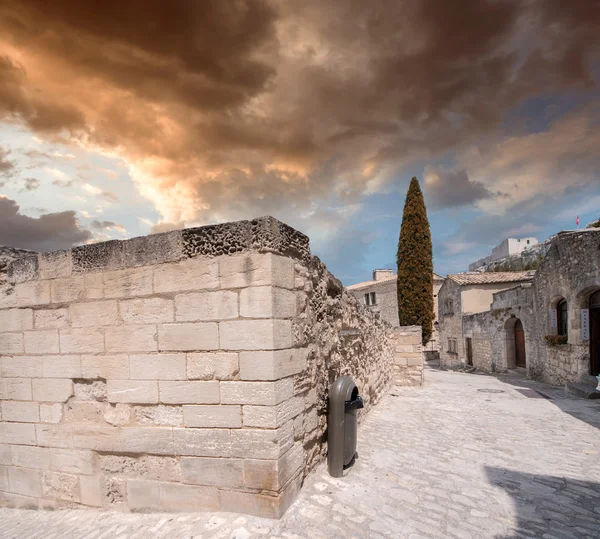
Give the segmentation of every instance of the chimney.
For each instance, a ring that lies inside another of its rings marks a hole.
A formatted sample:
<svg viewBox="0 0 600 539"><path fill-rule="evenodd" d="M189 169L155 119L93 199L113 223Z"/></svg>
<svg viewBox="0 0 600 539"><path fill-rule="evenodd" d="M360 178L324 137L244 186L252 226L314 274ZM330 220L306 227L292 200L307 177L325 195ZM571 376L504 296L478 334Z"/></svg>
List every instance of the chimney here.
<svg viewBox="0 0 600 539"><path fill-rule="evenodd" d="M394 274L393 270L389 269L377 269L373 270L373 281L377 281L381 280L385 278L392 277Z"/></svg>

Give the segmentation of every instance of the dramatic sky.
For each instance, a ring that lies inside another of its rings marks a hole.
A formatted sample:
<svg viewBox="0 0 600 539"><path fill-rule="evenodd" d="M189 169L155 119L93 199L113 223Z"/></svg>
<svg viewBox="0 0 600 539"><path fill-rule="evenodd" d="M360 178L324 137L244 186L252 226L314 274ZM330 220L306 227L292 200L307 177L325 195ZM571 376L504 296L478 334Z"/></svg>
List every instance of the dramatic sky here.
<svg viewBox="0 0 600 539"><path fill-rule="evenodd" d="M106 0L97 3L74 0L0 0L0 244L46 251L82 243L272 214L310 236L312 249L345 284L369 279L371 268L393 266L406 189L412 176L417 176L423 188L432 230L436 271L443 273L461 270L507 236L545 238L558 230L574 228L577 214L584 225L600 214L600 2L596 0L342 0Z"/></svg>

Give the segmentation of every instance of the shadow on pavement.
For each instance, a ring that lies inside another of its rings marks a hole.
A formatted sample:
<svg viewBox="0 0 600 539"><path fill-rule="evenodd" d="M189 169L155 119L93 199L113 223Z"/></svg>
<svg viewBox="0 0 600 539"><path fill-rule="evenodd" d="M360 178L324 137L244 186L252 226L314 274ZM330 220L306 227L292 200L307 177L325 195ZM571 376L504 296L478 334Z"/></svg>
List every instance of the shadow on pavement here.
<svg viewBox="0 0 600 539"><path fill-rule="evenodd" d="M497 535L496 539L513 539L527 537L557 537L596 538L600 537L600 483L553 476L528 474L495 467L485 467L490 484L502 488L511 496L515 506L518 521L517 526L510 535Z"/></svg>

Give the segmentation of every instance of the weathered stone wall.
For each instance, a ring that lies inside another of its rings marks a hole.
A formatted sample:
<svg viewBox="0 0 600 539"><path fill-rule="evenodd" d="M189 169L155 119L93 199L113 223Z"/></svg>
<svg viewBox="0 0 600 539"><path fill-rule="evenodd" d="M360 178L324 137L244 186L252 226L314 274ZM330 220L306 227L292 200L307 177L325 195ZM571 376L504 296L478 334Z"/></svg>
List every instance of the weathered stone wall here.
<svg viewBox="0 0 600 539"><path fill-rule="evenodd" d="M421 326L405 326L394 329L393 336L395 346L395 351L393 365L394 374L393 381L395 386L421 386L424 382L424 375L423 371L424 363L424 353L422 343L422 331Z"/></svg>
<svg viewBox="0 0 600 539"><path fill-rule="evenodd" d="M366 406L359 412L359 421L382 396L391 384L394 348L390 326L376 313L370 311L332 275L317 257L312 257L307 265L298 261L296 265L296 286L300 310L293 322L293 346L308 347L307 368L294 377L294 391L304 410L294 421L294 439L301 442L306 452L305 475L326 455L328 391L331 384L341 375L352 375Z"/></svg>
<svg viewBox="0 0 600 539"><path fill-rule="evenodd" d="M310 256L308 238L270 217L193 229L19 258L7 266L7 282L0 286L0 500L2 504L49 508L76 505L137 510L224 510L278 517L294 499L306 472L324 455L324 413L328 383L339 374L353 374L369 408L379 397L391 379L392 345L383 322L370 312L356 308L356 303L318 260ZM341 337L337 331L347 326L358 330L358 337Z"/></svg>
<svg viewBox="0 0 600 539"><path fill-rule="evenodd" d="M439 338L440 344L440 365L447 367L455 366L465 362L464 345L462 334L461 295L461 290L459 285L450 279L446 279L439 292L438 299ZM452 353L449 349L448 339L457 339L457 351Z"/></svg>

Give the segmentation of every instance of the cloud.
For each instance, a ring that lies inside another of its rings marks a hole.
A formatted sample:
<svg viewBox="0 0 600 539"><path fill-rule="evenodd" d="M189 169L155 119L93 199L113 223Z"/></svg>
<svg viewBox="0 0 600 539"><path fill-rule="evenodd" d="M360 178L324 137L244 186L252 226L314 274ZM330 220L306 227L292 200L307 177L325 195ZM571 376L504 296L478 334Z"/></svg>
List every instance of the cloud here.
<svg viewBox="0 0 600 539"><path fill-rule="evenodd" d="M106 200L110 202L116 202L120 200L117 195L109 191L105 191L95 186L88 184L83 184L82 189L93 195L97 196Z"/></svg>
<svg viewBox="0 0 600 539"><path fill-rule="evenodd" d="M482 183L471 180L468 175L466 170L449 169L442 167L438 167L427 165L424 171L424 182L427 201L431 204L433 208L443 208L458 207L474 203L482 199L489 198L494 196Z"/></svg>
<svg viewBox="0 0 600 539"><path fill-rule="evenodd" d="M33 178L25 178L24 181L24 190L29 191L33 191L39 188L40 184L40 180Z"/></svg>
<svg viewBox="0 0 600 539"><path fill-rule="evenodd" d="M110 230L112 229L120 232L124 234L128 231L121 225L117 223L110 221L102 221L94 220L90 223L90 227L99 230Z"/></svg>
<svg viewBox="0 0 600 539"><path fill-rule="evenodd" d="M11 151L0 146L0 187L4 186L9 178L10 178L15 174L16 170L16 165L14 161L9 158Z"/></svg>
<svg viewBox="0 0 600 539"><path fill-rule="evenodd" d="M82 243L92 238L90 231L80 228L74 211L67 211L56 213L49 213L42 215L38 218L34 218L21 214L19 205L13 200L0 195L0 244L18 248L30 249L41 252L69 248L76 244Z"/></svg>
<svg viewBox="0 0 600 539"><path fill-rule="evenodd" d="M106 1L92 7L84 2L34 0L1 4L0 11L0 119L21 124L45 138L59 139L125 159L140 192L153 202L164 223L212 222L273 213L308 212L315 201L323 201L332 193L342 194L354 205L366 193L381 192L391 177L409 164L480 141L483 134L499 133L504 113L525 99L543 92L587 91L594 81L589 67L600 46L594 2L465 0L459 3L382 0L348 2L241 0L235 2L174 0L166 6L159 0ZM483 189L502 192L461 164L468 178L456 174L452 181L462 182L461 196L484 203ZM439 195L447 204L448 192ZM114 201L109 191L101 195Z"/></svg>

